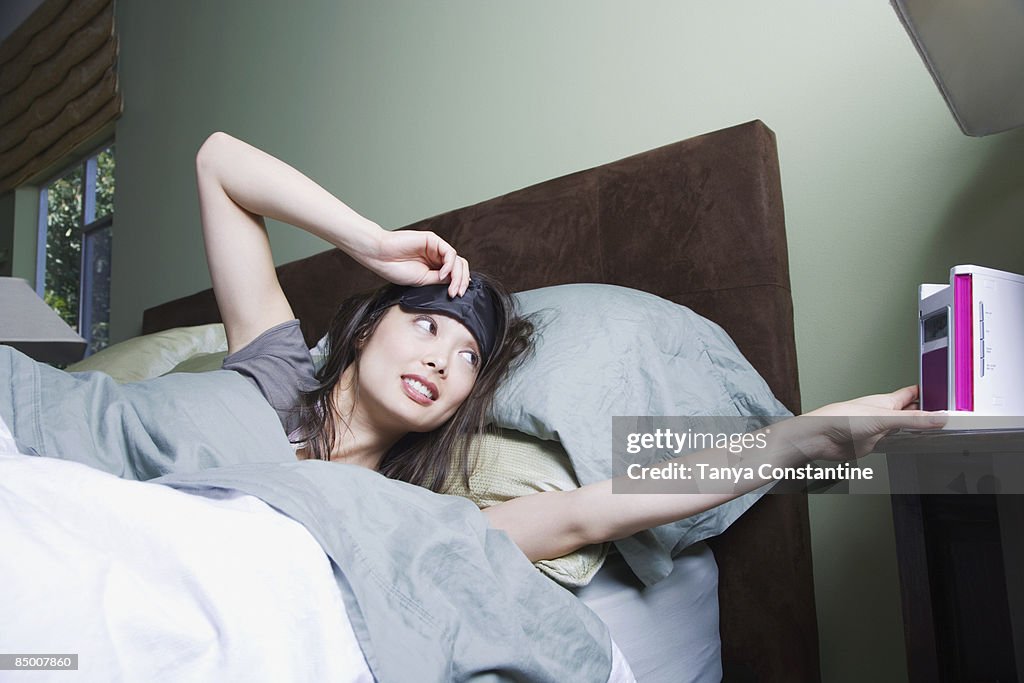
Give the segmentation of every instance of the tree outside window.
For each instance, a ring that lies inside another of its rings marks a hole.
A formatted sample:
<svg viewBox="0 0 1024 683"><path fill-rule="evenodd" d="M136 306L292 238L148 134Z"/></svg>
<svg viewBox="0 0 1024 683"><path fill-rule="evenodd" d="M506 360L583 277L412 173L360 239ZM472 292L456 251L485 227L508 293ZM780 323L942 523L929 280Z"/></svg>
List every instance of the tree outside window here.
<svg viewBox="0 0 1024 683"><path fill-rule="evenodd" d="M49 305L88 342L86 354L94 353L109 343L110 286L114 183L114 145L109 145L45 186L40 197L40 219L36 290Z"/></svg>

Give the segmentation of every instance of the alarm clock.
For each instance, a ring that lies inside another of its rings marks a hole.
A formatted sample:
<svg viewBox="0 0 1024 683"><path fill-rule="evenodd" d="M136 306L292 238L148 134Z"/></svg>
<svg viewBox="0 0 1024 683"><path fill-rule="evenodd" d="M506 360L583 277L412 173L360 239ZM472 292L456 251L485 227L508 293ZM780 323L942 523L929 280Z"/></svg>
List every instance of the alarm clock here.
<svg viewBox="0 0 1024 683"><path fill-rule="evenodd" d="M1024 416L1024 276L975 265L958 265L950 269L950 284L922 284L919 289L919 368L921 409L931 411L948 411L952 414L1007 416Z"/></svg>

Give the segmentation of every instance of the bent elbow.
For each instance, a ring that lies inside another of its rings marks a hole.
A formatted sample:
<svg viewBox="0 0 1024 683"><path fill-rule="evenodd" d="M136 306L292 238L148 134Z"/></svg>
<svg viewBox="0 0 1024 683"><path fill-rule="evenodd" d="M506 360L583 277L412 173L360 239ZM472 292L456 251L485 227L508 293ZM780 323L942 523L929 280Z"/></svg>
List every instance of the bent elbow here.
<svg viewBox="0 0 1024 683"><path fill-rule="evenodd" d="M197 173L202 172L208 172L214 168L218 158L222 156L226 144L234 139L229 134L219 131L209 135L200 147L196 154L196 167Z"/></svg>

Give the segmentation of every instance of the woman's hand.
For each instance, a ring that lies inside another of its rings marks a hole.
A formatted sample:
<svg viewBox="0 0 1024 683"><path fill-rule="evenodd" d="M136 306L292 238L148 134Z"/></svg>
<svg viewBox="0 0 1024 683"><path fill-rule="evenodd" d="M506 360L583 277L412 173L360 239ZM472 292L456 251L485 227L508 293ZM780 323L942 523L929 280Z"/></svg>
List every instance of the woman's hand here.
<svg viewBox="0 0 1024 683"><path fill-rule="evenodd" d="M228 134L219 131L209 136L196 155L196 168L204 242L215 295L225 328L230 353L240 349L268 328L295 317L278 281L265 225L265 217L294 225L336 246L379 275L395 283L410 285L449 283L449 295L462 295L468 286L469 266L452 247L431 232L387 231L362 216L294 168L276 158Z"/></svg>
<svg viewBox="0 0 1024 683"><path fill-rule="evenodd" d="M696 492L681 488L682 495L666 495L660 492L615 494L612 480L595 482L570 491L548 492L516 498L485 509L492 525L507 532L532 561L560 556L584 545L624 538L637 532L698 514L762 486L767 481L758 476L736 478L733 485L701 491L698 483ZM911 386L886 394L873 395L825 406L812 412L771 425L767 449L752 448L738 454L717 447L680 456L668 462L691 468L698 463L714 463L736 467L738 455L744 466L758 472L760 465L769 465L771 469L803 466L812 460L846 461L869 454L883 436L898 428L934 429L945 423L946 416L916 409L917 387Z"/></svg>
<svg viewBox="0 0 1024 683"><path fill-rule="evenodd" d="M395 284L419 286L449 282L448 294L453 297L463 295L468 287L470 276L470 268L467 260L457 254L456 250L433 232L404 230L388 231L381 229L375 241L364 250L352 250L351 255L366 268Z"/></svg>
<svg viewBox="0 0 1024 683"><path fill-rule="evenodd" d="M835 461L848 461L871 453L879 441L889 433L900 428L935 429L945 424L947 417L941 414L916 409L918 397L917 386L908 386L888 394L878 394L824 406L799 417L793 422L803 423L798 431L804 437L794 439L802 451L811 459L821 459Z"/></svg>

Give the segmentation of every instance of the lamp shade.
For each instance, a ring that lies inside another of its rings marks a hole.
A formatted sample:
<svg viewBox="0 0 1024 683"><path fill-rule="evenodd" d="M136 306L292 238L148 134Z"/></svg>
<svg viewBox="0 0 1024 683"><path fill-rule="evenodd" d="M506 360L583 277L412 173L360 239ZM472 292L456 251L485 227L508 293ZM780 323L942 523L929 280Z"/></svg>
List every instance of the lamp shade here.
<svg viewBox="0 0 1024 683"><path fill-rule="evenodd" d="M892 4L939 88L962 131L970 136L981 136L1000 132L1024 125L1024 0L892 0Z"/></svg>
<svg viewBox="0 0 1024 683"><path fill-rule="evenodd" d="M26 281L18 278L0 277L0 343L13 347L38 361L57 363L70 363L82 358L86 348L86 341L64 322L35 292Z"/></svg>

